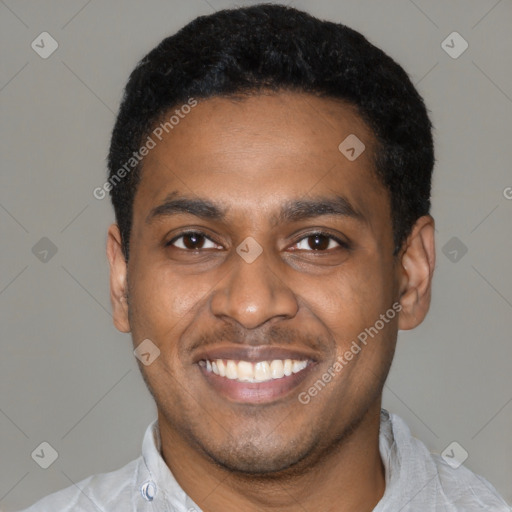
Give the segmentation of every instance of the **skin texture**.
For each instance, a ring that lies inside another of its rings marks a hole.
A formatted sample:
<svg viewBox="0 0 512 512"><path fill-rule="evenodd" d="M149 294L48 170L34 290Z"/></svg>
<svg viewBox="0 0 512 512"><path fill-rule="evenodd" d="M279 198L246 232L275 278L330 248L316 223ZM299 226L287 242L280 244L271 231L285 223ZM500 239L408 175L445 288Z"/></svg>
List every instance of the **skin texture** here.
<svg viewBox="0 0 512 512"><path fill-rule="evenodd" d="M373 136L354 108L339 101L297 93L261 94L243 99L215 98L202 101L145 158L141 181L135 197L129 263L124 260L118 226L109 228L107 252L111 268L111 297L116 327L123 332L131 332L134 346L148 338L160 349L160 355L150 366L139 366L157 405L163 457L181 486L204 511L297 511L299 503L306 511L372 511L385 491L385 475L378 448L382 388L392 361L398 330L417 327L428 311L434 264L434 224L431 216L420 217L398 256L394 257L389 195L374 173L372 160ZM228 347L279 347L298 350L315 359L304 381L280 399L258 404L247 404L228 399L211 387L194 358L203 348ZM360 333L372 325L398 301L402 308L306 406L298 400L347 350ZM323 215L292 221L279 222L278 213L285 202L343 196L360 216ZM151 212L168 198L185 197L212 201L226 209L225 219L212 220L185 213L152 217ZM338 144L353 133L366 145L366 150L352 163L339 152ZM248 237L254 238L264 251L253 263L247 263L235 250ZM196 250L184 249L185 238L165 246L186 229L200 230L213 241L200 239ZM348 244L347 248L320 238L321 251L311 234L320 230Z"/></svg>

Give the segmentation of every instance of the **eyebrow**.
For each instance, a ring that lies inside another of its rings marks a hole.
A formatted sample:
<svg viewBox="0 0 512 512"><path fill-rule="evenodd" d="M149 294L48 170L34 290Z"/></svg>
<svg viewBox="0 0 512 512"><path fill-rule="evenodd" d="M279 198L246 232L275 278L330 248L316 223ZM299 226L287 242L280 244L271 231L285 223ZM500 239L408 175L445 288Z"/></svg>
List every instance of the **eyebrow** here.
<svg viewBox="0 0 512 512"><path fill-rule="evenodd" d="M167 196L162 204L152 209L146 218L146 223L151 223L154 219L181 214L190 214L208 220L213 220L222 221L226 218L227 209L222 207L207 199L185 197L183 196L180 197L177 191L171 193Z"/></svg>
<svg viewBox="0 0 512 512"><path fill-rule="evenodd" d="M299 221L322 216L336 216L352 218L364 223L366 219L345 197L337 195L332 197L320 197L309 199L290 200L284 203L278 214L272 217L273 224ZM146 223L150 223L156 219L181 214L189 214L206 220L225 221L228 209L206 198L194 198L182 196L176 191L168 195L162 204L152 209L146 218Z"/></svg>
<svg viewBox="0 0 512 512"><path fill-rule="evenodd" d="M312 218L323 216L331 216L348 217L363 222L367 220L345 197L337 195L332 197L321 197L305 200L292 200L285 203L276 217L272 220L277 223L295 222Z"/></svg>

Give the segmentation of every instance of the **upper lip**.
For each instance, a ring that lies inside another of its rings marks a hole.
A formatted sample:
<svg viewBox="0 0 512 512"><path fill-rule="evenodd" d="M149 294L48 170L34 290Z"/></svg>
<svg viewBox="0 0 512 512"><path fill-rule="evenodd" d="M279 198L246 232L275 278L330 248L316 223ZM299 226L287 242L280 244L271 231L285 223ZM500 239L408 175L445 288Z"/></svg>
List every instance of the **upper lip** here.
<svg viewBox="0 0 512 512"><path fill-rule="evenodd" d="M315 362L318 360L318 355L305 349L273 346L251 346L229 345L219 345L217 346L206 347L199 349L194 355L193 360L195 364L201 360L214 360L219 359L240 361L241 360L250 362L269 361L277 359L308 360Z"/></svg>

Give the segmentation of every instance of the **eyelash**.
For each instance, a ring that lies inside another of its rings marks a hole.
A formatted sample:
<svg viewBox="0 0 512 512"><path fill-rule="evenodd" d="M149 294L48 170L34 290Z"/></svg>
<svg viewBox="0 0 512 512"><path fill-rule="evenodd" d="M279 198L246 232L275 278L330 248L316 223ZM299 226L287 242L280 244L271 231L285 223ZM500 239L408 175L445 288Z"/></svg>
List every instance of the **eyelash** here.
<svg viewBox="0 0 512 512"><path fill-rule="evenodd" d="M329 233L321 231L316 231L307 234L301 237L294 245L296 245L302 241L308 238L318 236L324 236L330 240L334 240L342 249L349 249L350 247L348 243L336 237ZM204 233L200 231L191 230L182 232L164 245L167 247L172 246L176 241L185 236L190 235L198 235L216 244L217 243ZM333 249L316 250L310 249L310 252L326 252ZM189 252L197 251L202 249L190 249L176 248Z"/></svg>

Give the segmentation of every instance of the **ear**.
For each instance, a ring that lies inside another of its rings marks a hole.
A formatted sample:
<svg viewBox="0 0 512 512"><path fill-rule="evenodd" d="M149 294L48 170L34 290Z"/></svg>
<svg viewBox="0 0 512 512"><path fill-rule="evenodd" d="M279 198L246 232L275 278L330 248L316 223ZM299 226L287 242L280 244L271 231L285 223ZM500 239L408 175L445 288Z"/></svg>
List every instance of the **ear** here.
<svg viewBox="0 0 512 512"><path fill-rule="evenodd" d="M434 219L429 215L418 218L401 252L400 262L399 301L402 308L399 315L398 328L402 330L412 329L419 325L424 319L430 307L432 278L435 265L435 252Z"/></svg>
<svg viewBox="0 0 512 512"><path fill-rule="evenodd" d="M107 247L107 255L110 267L110 294L113 311L113 321L116 328L120 331L126 333L130 332L130 326L128 318L127 285L127 264L123 252L120 232L117 224L112 224L108 230Z"/></svg>

